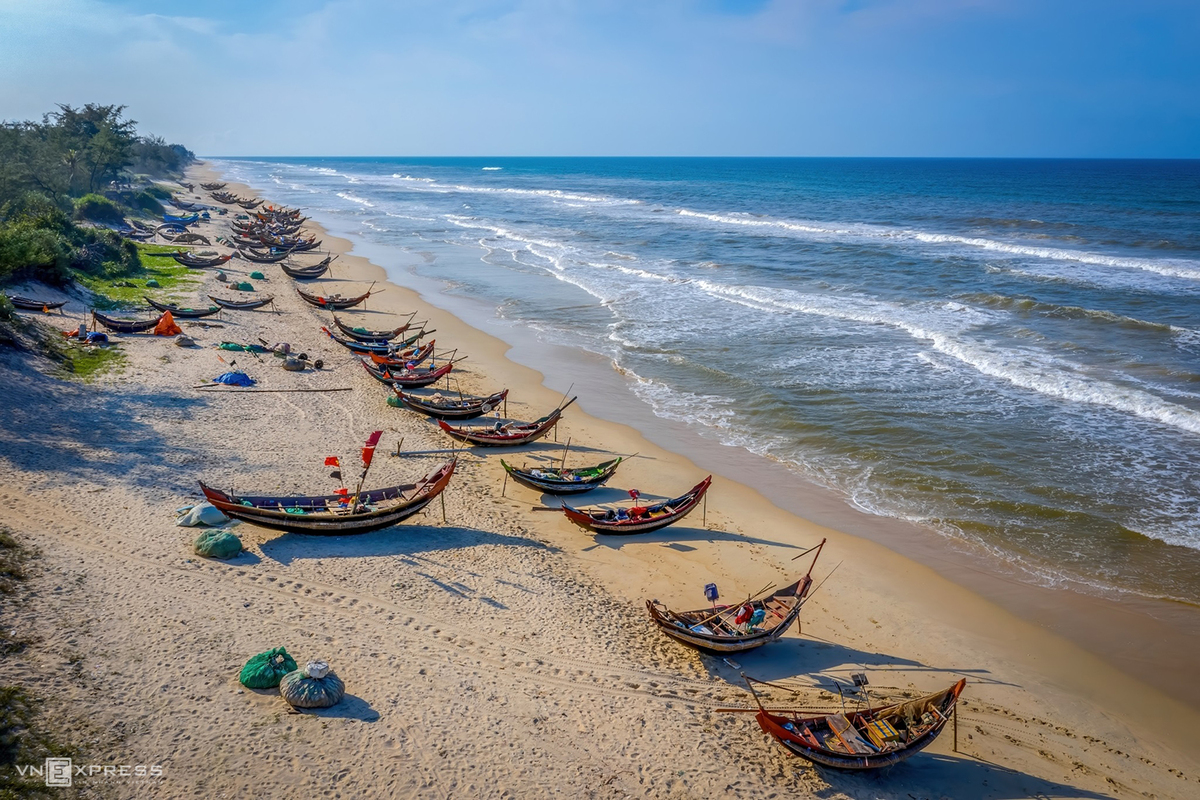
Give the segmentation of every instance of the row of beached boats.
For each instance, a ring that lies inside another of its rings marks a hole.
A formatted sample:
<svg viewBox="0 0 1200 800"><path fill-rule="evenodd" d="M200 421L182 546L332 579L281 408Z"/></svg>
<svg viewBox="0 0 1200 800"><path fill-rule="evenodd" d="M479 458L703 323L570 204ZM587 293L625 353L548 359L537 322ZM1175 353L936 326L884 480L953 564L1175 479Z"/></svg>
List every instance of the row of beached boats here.
<svg viewBox="0 0 1200 800"><path fill-rule="evenodd" d="M566 398L544 416L525 422L503 418L486 425L469 422L507 407L508 388L472 397L450 389L450 374L465 357L439 350L425 322L414 322L415 312L390 329L372 330L354 326L335 314L322 333L357 357L367 373L392 391L389 403L432 418L444 433L466 447L517 448L554 432L576 397ZM791 753L828 767L859 770L890 766L930 745L951 719L965 680L937 693L881 707L831 713L764 705L756 681L745 679L757 707L725 710L755 714L759 726ZM353 535L389 528L427 509L448 488L459 462L456 452L416 482L375 489L363 488L381 432L375 432L363 448L363 467L356 489L315 496L260 496L224 492L201 482L205 498L229 517L270 529L308 535ZM802 608L814 591L813 572L825 541L796 557L812 556L805 574L781 589L772 585L736 604L719 604L715 586L705 587L711 606L679 612L656 600L646 600L646 611L655 627L673 640L701 651L723 655L748 651L775 642L799 623ZM562 513L568 521L598 536L643 535L678 523L703 504L713 480L710 475L680 495L648 502L631 489L632 505L591 507L563 503L539 508ZM299 281L316 279L329 270L332 256L306 267L291 261L297 245L316 241L299 237L300 210L266 208L255 212L251 222L235 222L233 245L240 256L257 263L279 263L285 274ZM629 457L618 456L590 466L566 468L566 449L561 460L530 467L499 459L508 479L542 494L564 498L581 495L605 485ZM239 302L209 295L215 307L195 310L145 298L152 307L184 319L208 316L224 309L251 310L270 304L272 297ZM374 285L358 296L322 295L296 288L301 299L316 308L335 312L360 306L375 292ZM96 322L122 334L150 330L158 321L116 320L94 312ZM204 258L180 252L175 260L192 268L216 268L228 262L232 255ZM201 184L218 201L258 208L222 191L225 185ZM43 305L21 297L26 309ZM444 391L433 387L445 379Z"/></svg>

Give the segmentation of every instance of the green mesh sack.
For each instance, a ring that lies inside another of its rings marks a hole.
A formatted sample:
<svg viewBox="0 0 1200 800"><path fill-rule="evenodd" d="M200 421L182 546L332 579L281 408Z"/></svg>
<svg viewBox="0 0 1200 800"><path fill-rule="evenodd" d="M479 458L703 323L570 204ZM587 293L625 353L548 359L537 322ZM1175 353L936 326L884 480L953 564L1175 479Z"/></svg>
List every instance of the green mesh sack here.
<svg viewBox="0 0 1200 800"><path fill-rule="evenodd" d="M161 288L160 284L157 280L153 279L148 279L145 285L149 288Z"/></svg>
<svg viewBox="0 0 1200 800"><path fill-rule="evenodd" d="M262 272L258 271L253 271L255 272L251 272L249 277L253 280L264 280L265 276Z"/></svg>
<svg viewBox="0 0 1200 800"><path fill-rule="evenodd" d="M265 689L277 687L284 676L298 668L294 659L286 652L285 648L280 647L256 655L250 658L241 671L239 677L240 682L248 688L259 689Z"/></svg>
<svg viewBox="0 0 1200 800"><path fill-rule="evenodd" d="M232 286L232 288L238 291L249 292L255 291L253 285L247 282L240 282Z"/></svg>
<svg viewBox="0 0 1200 800"><path fill-rule="evenodd" d="M320 661L311 661L303 668L289 673L282 678L279 685L280 693L284 700L296 708L328 708L340 702L345 694L345 686L342 680L330 670L327 663Z"/></svg>
<svg viewBox="0 0 1200 800"><path fill-rule="evenodd" d="M216 530L207 530L199 534L194 543L194 549L197 554L202 556L223 559L228 559L237 556L242 550L242 543L238 537L224 530L214 529Z"/></svg>
<svg viewBox="0 0 1200 800"><path fill-rule="evenodd" d="M387 396L386 400L387 404L392 407L401 408L405 407L399 397L394 394Z"/></svg>

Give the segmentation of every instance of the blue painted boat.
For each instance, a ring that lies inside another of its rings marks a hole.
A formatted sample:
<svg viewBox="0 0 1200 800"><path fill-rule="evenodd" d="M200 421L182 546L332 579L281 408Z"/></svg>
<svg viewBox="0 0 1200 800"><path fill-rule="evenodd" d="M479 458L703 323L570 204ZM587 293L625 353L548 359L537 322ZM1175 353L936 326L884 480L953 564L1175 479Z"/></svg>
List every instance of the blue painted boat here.
<svg viewBox="0 0 1200 800"><path fill-rule="evenodd" d="M165 223L175 223L187 225L198 222L200 218L198 214L193 214L186 216L177 216L163 213L163 219Z"/></svg>

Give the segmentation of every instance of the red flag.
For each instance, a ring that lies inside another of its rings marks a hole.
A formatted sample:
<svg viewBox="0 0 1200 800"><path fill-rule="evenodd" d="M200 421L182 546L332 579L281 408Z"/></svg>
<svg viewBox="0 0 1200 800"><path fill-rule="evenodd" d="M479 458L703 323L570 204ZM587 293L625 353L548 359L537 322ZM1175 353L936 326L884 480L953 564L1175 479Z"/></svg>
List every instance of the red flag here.
<svg viewBox="0 0 1200 800"><path fill-rule="evenodd" d="M342 487L335 490L335 494L340 495L348 495L348 488Z"/></svg>
<svg viewBox="0 0 1200 800"><path fill-rule="evenodd" d="M640 492L636 488L628 490L628 492L631 498L635 500L640 496Z"/></svg>
<svg viewBox="0 0 1200 800"><path fill-rule="evenodd" d="M382 435L382 431L375 431L367 439L365 445L362 449L362 459L364 471L370 466L375 449Z"/></svg>
<svg viewBox="0 0 1200 800"><path fill-rule="evenodd" d="M326 466L341 467L340 462L338 456L330 456L326 458L324 464Z"/></svg>

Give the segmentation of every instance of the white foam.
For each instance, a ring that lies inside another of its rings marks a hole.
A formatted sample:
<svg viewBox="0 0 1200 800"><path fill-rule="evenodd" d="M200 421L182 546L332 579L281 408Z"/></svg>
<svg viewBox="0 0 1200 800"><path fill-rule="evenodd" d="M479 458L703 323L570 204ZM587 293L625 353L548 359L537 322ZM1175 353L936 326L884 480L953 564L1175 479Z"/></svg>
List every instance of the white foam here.
<svg viewBox="0 0 1200 800"><path fill-rule="evenodd" d="M907 241L936 245L953 244L1015 257L1053 261L1063 261L1098 266L1146 271L1168 277L1200 280L1200 262L1189 260L1155 259L1112 255L1060 248L1049 248L983 238L864 224L844 225L784 220L768 217L758 217L737 213L722 214L679 209L676 214L681 217L704 220L724 225L731 225L832 239L849 236L865 239Z"/></svg>
<svg viewBox="0 0 1200 800"><path fill-rule="evenodd" d="M407 181L429 183L436 183L435 179L426 177L418 177L399 173L395 173L391 176L396 179Z"/></svg>
<svg viewBox="0 0 1200 800"><path fill-rule="evenodd" d="M1027 348L1006 348L969 340L960 334L992 319L991 315L956 304L939 303L941 309L954 315L931 314L929 306L903 306L858 296L816 295L763 287L733 287L702 280L694 283L715 296L776 313L799 312L863 323L884 325L904 331L914 338L931 343L934 349L955 359L979 373L1040 394L1066 401L1107 407L1177 428L1195 434L1200 434L1200 412L1165 400L1151 393L1122 384L1090 377L1082 366Z"/></svg>
<svg viewBox="0 0 1200 800"><path fill-rule="evenodd" d="M483 172L484 171L498 171L504 169L501 167L482 167Z"/></svg>
<svg viewBox="0 0 1200 800"><path fill-rule="evenodd" d="M346 192L338 192L337 196L348 201L356 203L365 207L373 208L375 204L365 199Z"/></svg>

